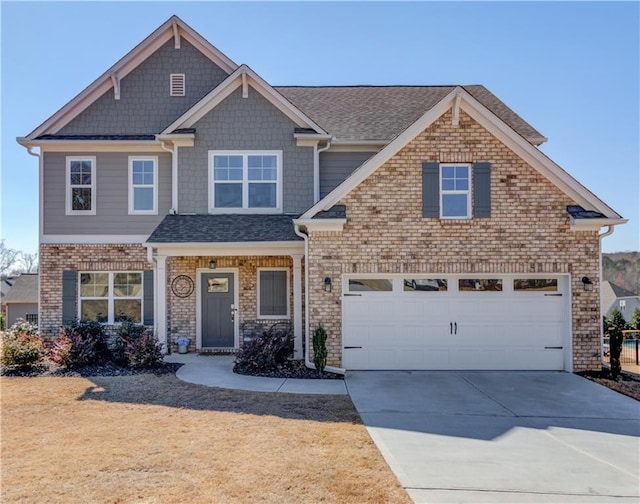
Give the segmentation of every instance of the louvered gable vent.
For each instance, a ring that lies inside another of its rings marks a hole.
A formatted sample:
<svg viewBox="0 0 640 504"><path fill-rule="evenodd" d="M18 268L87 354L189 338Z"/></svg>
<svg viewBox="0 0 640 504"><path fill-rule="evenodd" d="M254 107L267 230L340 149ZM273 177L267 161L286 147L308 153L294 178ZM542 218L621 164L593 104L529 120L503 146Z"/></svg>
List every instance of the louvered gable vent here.
<svg viewBox="0 0 640 504"><path fill-rule="evenodd" d="M185 96L185 74L170 74L170 96Z"/></svg>

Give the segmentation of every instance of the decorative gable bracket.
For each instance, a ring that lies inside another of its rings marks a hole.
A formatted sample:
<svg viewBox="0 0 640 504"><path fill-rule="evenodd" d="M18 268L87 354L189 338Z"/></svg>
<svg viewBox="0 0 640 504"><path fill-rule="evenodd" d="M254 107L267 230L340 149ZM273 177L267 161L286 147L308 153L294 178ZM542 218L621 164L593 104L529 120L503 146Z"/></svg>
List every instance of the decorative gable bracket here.
<svg viewBox="0 0 640 504"><path fill-rule="evenodd" d="M462 98L462 97L461 93L457 92L456 93L453 106L452 115L452 125L454 126L458 126L459 124L459 119L460 105Z"/></svg>
<svg viewBox="0 0 640 504"><path fill-rule="evenodd" d="M116 72L112 72L111 75L110 75L114 91L114 99L116 100L120 100L120 79Z"/></svg>

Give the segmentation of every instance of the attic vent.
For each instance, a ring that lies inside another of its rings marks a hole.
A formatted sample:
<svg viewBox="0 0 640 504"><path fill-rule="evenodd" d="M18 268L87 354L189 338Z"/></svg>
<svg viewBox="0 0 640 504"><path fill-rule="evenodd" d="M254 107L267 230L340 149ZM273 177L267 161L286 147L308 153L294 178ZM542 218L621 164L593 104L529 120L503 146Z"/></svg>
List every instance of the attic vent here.
<svg viewBox="0 0 640 504"><path fill-rule="evenodd" d="M170 74L170 96L185 96L185 74Z"/></svg>

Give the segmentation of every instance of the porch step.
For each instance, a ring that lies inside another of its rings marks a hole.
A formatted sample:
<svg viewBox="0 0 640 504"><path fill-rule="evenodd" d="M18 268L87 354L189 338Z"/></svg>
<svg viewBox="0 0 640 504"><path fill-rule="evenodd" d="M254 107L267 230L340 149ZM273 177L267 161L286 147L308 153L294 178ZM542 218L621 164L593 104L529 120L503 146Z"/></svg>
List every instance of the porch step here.
<svg viewBox="0 0 640 504"><path fill-rule="evenodd" d="M207 348L203 349L200 349L195 352L205 355L227 355L236 354L238 351L238 349L232 348L222 348L218 349L214 348Z"/></svg>

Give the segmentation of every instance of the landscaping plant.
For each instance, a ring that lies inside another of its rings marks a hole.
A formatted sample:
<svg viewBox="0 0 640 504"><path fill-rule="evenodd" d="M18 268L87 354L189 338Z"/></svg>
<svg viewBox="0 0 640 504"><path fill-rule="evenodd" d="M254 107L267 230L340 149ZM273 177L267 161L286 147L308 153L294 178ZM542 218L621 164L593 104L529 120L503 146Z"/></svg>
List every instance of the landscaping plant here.
<svg viewBox="0 0 640 504"><path fill-rule="evenodd" d="M636 330L640 330L640 308L636 308L633 313L631 319L629 323L629 328L632 329Z"/></svg>
<svg viewBox="0 0 640 504"><path fill-rule="evenodd" d="M320 323L318 325L313 334L313 361L317 371L321 374L324 370L327 362L327 350L326 346L327 332Z"/></svg>
<svg viewBox="0 0 640 504"><path fill-rule="evenodd" d="M621 371L620 355L621 355L623 340L623 332L626 328L626 322L622 314L619 309L615 309L612 313L608 320L608 330L610 350L610 369L611 377L615 380L617 379Z"/></svg>
<svg viewBox="0 0 640 504"><path fill-rule="evenodd" d="M36 366L42 363L46 354L46 351L43 338L39 337L37 326L23 320L19 320L3 335L2 350L0 361L4 367L29 367Z"/></svg>
<svg viewBox="0 0 640 504"><path fill-rule="evenodd" d="M150 331L145 329L144 326L138 326L142 328L140 335L131 339L127 342L125 351L127 364L131 367L136 368L152 368L159 367L163 362L162 346L157 337Z"/></svg>
<svg viewBox="0 0 640 504"><path fill-rule="evenodd" d="M122 366L127 366L129 362L127 353L129 345L142 337L146 330L144 326L136 323L131 320L124 320L121 324L110 346L111 355L114 362Z"/></svg>
<svg viewBox="0 0 640 504"><path fill-rule="evenodd" d="M251 340L246 342L236 356L234 368L234 372L246 374L265 372L276 369L284 364L293 355L293 335L289 329L276 329L273 328L250 335Z"/></svg>
<svg viewBox="0 0 640 504"><path fill-rule="evenodd" d="M111 357L103 327L100 323L92 321L86 321L74 321L65 325L61 329L59 337L54 342L50 354L51 359L55 362L64 367L71 368L76 368L95 363L108 361Z"/></svg>

